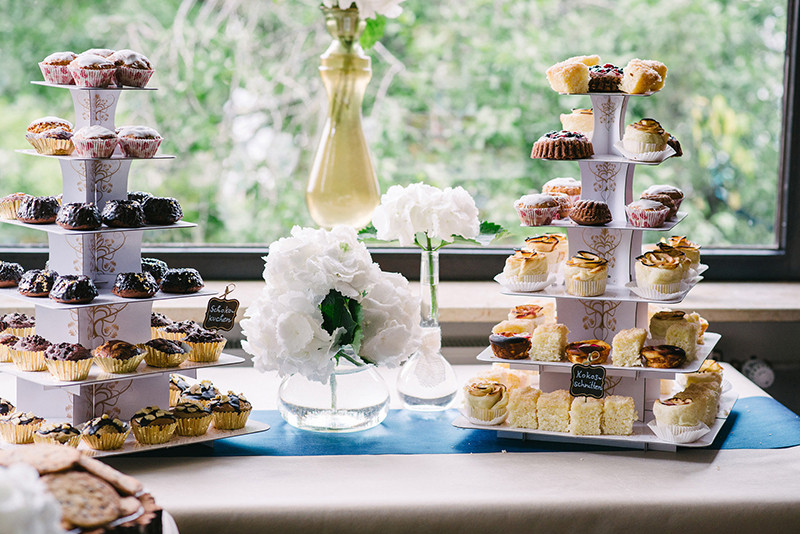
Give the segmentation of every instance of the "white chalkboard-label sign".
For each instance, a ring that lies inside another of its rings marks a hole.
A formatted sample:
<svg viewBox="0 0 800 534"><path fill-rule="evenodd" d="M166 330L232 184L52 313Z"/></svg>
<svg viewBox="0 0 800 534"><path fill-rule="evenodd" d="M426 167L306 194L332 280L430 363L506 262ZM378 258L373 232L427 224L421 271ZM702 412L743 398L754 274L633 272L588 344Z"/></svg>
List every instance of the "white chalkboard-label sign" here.
<svg viewBox="0 0 800 534"><path fill-rule="evenodd" d="M578 364L574 364L571 370L570 393L573 396L586 396L601 399L604 395L604 386L606 371L604 367Z"/></svg>
<svg viewBox="0 0 800 534"><path fill-rule="evenodd" d="M235 284L229 284L226 288L224 294L220 297L211 298L208 303L205 317L203 323L203 327L207 329L230 331L234 326L237 312L240 304L237 299L227 299L228 295L235 289Z"/></svg>

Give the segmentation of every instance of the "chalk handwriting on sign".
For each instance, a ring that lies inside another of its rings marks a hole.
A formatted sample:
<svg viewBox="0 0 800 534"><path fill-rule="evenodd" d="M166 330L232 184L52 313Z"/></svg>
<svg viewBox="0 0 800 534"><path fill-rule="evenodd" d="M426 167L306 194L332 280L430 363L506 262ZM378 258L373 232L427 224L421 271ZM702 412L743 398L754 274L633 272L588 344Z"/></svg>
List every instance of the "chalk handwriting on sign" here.
<svg viewBox="0 0 800 534"><path fill-rule="evenodd" d="M233 327L240 302L236 299L228 299L227 297L235 288L235 284L229 284L226 288L224 294L220 297L210 298L203 323L203 328L210 329L230 331Z"/></svg>
<svg viewBox="0 0 800 534"><path fill-rule="evenodd" d="M571 368L570 394L573 396L586 396L601 399L604 395L604 386L606 371L604 367L600 366L591 366L576 364Z"/></svg>

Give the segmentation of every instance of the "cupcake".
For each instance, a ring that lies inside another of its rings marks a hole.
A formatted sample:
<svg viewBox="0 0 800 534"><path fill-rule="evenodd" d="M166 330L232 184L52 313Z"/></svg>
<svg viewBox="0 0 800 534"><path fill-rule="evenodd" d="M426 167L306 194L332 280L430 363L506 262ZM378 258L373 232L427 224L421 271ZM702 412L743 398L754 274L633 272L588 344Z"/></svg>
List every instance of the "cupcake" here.
<svg viewBox="0 0 800 534"><path fill-rule="evenodd" d="M39 429L45 421L43 418L37 416L30 412L13 412L6 415L0 416L0 436L4 441L14 444L21 444L32 443L34 432Z"/></svg>
<svg viewBox="0 0 800 534"><path fill-rule="evenodd" d="M45 353L51 345L51 343L39 335L34 334L19 339L9 350L10 355L13 362L17 368L23 371L43 371L47 369L45 361Z"/></svg>
<svg viewBox="0 0 800 534"><path fill-rule="evenodd" d="M64 422L62 423L51 423L43 425L33 433L33 443L50 443L58 445L65 445L77 448L81 439L81 432L69 423Z"/></svg>
<svg viewBox="0 0 800 534"><path fill-rule="evenodd" d="M93 360L91 352L80 344L75 343L62 342L50 345L45 352L45 364L52 375L57 379L63 381L72 381L85 380L88 376Z"/></svg>
<svg viewBox="0 0 800 534"><path fill-rule="evenodd" d="M0 261L0 288L16 287L24 272L24 270L19 263L12 262Z"/></svg>
<svg viewBox="0 0 800 534"><path fill-rule="evenodd" d="M176 433L181 436L197 436L204 435L207 431L213 418L211 409L197 402L192 401L178 402L172 411L177 421L177 426Z"/></svg>
<svg viewBox="0 0 800 534"><path fill-rule="evenodd" d="M122 447L130 432L130 425L124 421L111 417L107 413L103 415L84 423L81 433L82 440L91 448L97 450L111 450L118 449Z"/></svg>
<svg viewBox="0 0 800 534"><path fill-rule="evenodd" d="M559 211L559 204L550 194L530 194L523 196L516 201L514 206L520 218L522 225L527 226L538 226L549 225Z"/></svg>
<svg viewBox="0 0 800 534"><path fill-rule="evenodd" d="M118 138L114 132L104 127L97 125L92 126L85 126L74 133L72 140L75 146L76 154L81 157L96 158L110 158L112 155L118 143Z"/></svg>
<svg viewBox="0 0 800 534"><path fill-rule="evenodd" d="M201 328L196 322L189 320L185 320L187 321L173 322L158 329L158 337L176 341L182 341L189 334Z"/></svg>
<svg viewBox="0 0 800 534"><path fill-rule="evenodd" d="M503 272L504 285L507 285L514 290L524 291L534 289L526 289L526 286L530 285L534 286L546 281L549 273L547 256L542 253L517 250L514 255L507 257Z"/></svg>
<svg viewBox="0 0 800 534"><path fill-rule="evenodd" d="M170 375L169 390L169 404L171 408L177 405L180 397L184 391L188 390L190 386L186 378L178 374L172 373Z"/></svg>
<svg viewBox="0 0 800 534"><path fill-rule="evenodd" d="M75 83L69 70L69 66L72 61L78 57L76 53L69 51L56 52L49 55L39 62L39 66L45 81L49 83L60 85L70 85Z"/></svg>
<svg viewBox="0 0 800 534"><path fill-rule="evenodd" d="M554 219L565 219L569 217L569 213L572 207L573 203L571 199L568 195L561 193L554 192L549 194L556 200L559 208L554 217Z"/></svg>
<svg viewBox="0 0 800 534"><path fill-rule="evenodd" d="M189 361L198 362L214 362L219 360L227 340L217 332L202 329L188 334L183 340L190 348L190 352L188 357Z"/></svg>
<svg viewBox="0 0 800 534"><path fill-rule="evenodd" d="M659 251L650 251L637 257L634 266L637 287L646 291L650 291L662 295L674 294L680 291L683 270L680 259Z"/></svg>
<svg viewBox="0 0 800 534"><path fill-rule="evenodd" d="M544 234L526 238L523 251L535 252L542 254L546 257L549 271L554 272L557 270L560 263L564 258L562 253L563 251L559 246L562 240L561 237L564 234Z"/></svg>
<svg viewBox="0 0 800 534"><path fill-rule="evenodd" d="M237 430L245 427L247 420L252 409L252 406L242 394L236 394L232 391L228 391L226 395L218 395L207 405L212 413L214 427L219 430Z"/></svg>
<svg viewBox="0 0 800 534"><path fill-rule="evenodd" d="M31 335L35 332L35 317L21 313L13 312L2 317L2 321L7 325L5 332L20 337Z"/></svg>
<svg viewBox="0 0 800 534"><path fill-rule="evenodd" d="M78 56L70 62L68 68L77 86L81 87L100 88L104 88L114 83L116 68L114 63L102 56L90 53L85 53Z"/></svg>
<svg viewBox="0 0 800 534"><path fill-rule="evenodd" d="M661 203L652 200L640 199L640 200L632 202L626 206L626 213L629 224L635 227L644 228L657 228L663 226L670 211L668 207Z"/></svg>
<svg viewBox="0 0 800 534"><path fill-rule="evenodd" d="M93 48L86 50L78 55L97 55L103 58L107 58L114 54L116 50L105 48Z"/></svg>
<svg viewBox="0 0 800 534"><path fill-rule="evenodd" d="M581 297L599 296L605 292L607 280L607 261L597 254L586 251L579 251L576 255L566 261L564 271L566 293Z"/></svg>
<svg viewBox="0 0 800 534"><path fill-rule="evenodd" d="M36 120L29 124L26 133L26 140L33 146L37 153L48 155L68 155L73 152L74 146L72 141L73 131L73 125L67 120L56 117L48 116Z"/></svg>
<svg viewBox="0 0 800 534"><path fill-rule="evenodd" d="M15 406L9 401L3 398L0 398L0 416L7 415L15 411Z"/></svg>
<svg viewBox="0 0 800 534"><path fill-rule="evenodd" d="M177 367L187 359L189 354L189 347L183 342L161 338L157 338L148 341L142 345L145 351L144 359L147 365L160 368Z"/></svg>
<svg viewBox="0 0 800 534"><path fill-rule="evenodd" d="M113 62L116 68L116 81L118 86L146 87L146 86L154 71L148 58L141 54L132 50L124 49L115 52L106 58L110 61Z"/></svg>
<svg viewBox="0 0 800 534"><path fill-rule="evenodd" d="M119 340L109 340L93 350L94 360L104 371L117 374L124 373L134 373L144 357L144 351L135 345Z"/></svg>
<svg viewBox="0 0 800 534"><path fill-rule="evenodd" d="M668 238L661 237L660 244L668 245L684 253L690 262L690 267L696 269L700 263L700 245L699 245L688 240L686 236L672 236Z"/></svg>
<svg viewBox="0 0 800 534"><path fill-rule="evenodd" d="M166 316L160 313L151 312L151 338L153 339L161 337L159 329L164 327L173 323L173 321Z"/></svg>
<svg viewBox="0 0 800 534"><path fill-rule="evenodd" d="M668 135L657 121L648 117L637 122L627 125L622 140L623 148L627 151L634 154L640 154L661 152L665 150L667 146Z"/></svg>
<svg viewBox="0 0 800 534"><path fill-rule="evenodd" d="M483 379L479 379L467 384L464 388L464 413L471 422L478 424L494 425L502 423L507 415L507 406L509 398L507 389L502 383Z"/></svg>
<svg viewBox="0 0 800 534"><path fill-rule="evenodd" d="M16 214L20 204L28 195L21 192L17 192L0 198L0 217L7 220L16 220Z"/></svg>
<svg viewBox="0 0 800 534"><path fill-rule="evenodd" d="M136 412L131 419L131 427L136 440L143 445L149 445L165 443L170 440L176 429L177 425L177 421L174 415L168 411L160 409L158 406L150 406Z"/></svg>
<svg viewBox="0 0 800 534"><path fill-rule="evenodd" d="M670 209L666 219L672 218L677 212L684 198L684 193L676 187L670 185L658 184L649 187L640 194L640 198L660 202Z"/></svg>
<svg viewBox="0 0 800 534"><path fill-rule="evenodd" d="M543 194L562 193L568 195L573 203L580 199L581 191L581 182L571 177L559 177L547 181L542 187Z"/></svg>
<svg viewBox="0 0 800 534"><path fill-rule="evenodd" d="M193 401L198 402L204 406L208 406L213 399L219 395L219 391L210 381L204 380L199 383L193 384L180 395L179 402Z"/></svg>
<svg viewBox="0 0 800 534"><path fill-rule="evenodd" d="M12 334L4 332L5 333L0 334L0 362L12 362L11 356L9 350L14 344L16 344L19 338Z"/></svg>
<svg viewBox="0 0 800 534"><path fill-rule="evenodd" d="M694 273L691 270L692 261L686 253L673 246L660 242L656 244L655 251L663 253L668 255L680 263L683 278L687 278Z"/></svg>
<svg viewBox="0 0 800 534"><path fill-rule="evenodd" d="M144 126L125 126L116 130L121 150L124 156L132 158L152 158L156 153L163 139L155 129Z"/></svg>

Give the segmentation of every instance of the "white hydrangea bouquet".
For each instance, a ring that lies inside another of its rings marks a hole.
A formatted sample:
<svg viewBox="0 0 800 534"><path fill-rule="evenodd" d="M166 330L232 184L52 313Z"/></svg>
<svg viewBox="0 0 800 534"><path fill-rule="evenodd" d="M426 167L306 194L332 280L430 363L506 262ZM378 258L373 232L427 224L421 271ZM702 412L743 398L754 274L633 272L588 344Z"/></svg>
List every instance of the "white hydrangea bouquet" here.
<svg viewBox="0 0 800 534"><path fill-rule="evenodd" d="M390 367L397 366L417 350L421 334L418 317L419 301L410 289L407 280L399 274L382 272L352 228L340 226L330 230L293 227L290 237L282 238L270 245L263 276L266 284L256 301L247 311L241 325L247 340L243 342L243 348L254 357L255 367L261 371L277 371L282 377L298 373L310 380L327 383L341 357L356 365L371 364Z"/></svg>
<svg viewBox="0 0 800 534"><path fill-rule="evenodd" d="M61 506L42 481L36 469L26 464L19 463L6 467L0 466L0 532L7 534L56 534L64 532L60 525L60 520L62 513Z"/></svg>

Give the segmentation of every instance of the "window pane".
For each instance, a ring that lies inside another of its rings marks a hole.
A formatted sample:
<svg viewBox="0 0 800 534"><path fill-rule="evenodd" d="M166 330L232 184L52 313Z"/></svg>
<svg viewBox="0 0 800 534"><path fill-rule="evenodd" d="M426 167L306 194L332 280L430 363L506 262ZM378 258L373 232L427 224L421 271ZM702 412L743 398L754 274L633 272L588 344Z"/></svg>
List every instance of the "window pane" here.
<svg viewBox="0 0 800 534"><path fill-rule="evenodd" d="M657 167L637 168L634 193L654 183L671 183L684 189L690 218L677 229L705 246L775 246L787 4L773 1L675 0L668 2L645 0L468 0L406 0L404 16L388 22L384 39L371 52L374 74L364 106L365 125L382 188L424 180L437 186L462 185L476 197L484 218L518 228L512 201L556 176L579 176L577 164L529 160L531 143L544 132L560 128L559 114L591 105L587 97L560 97L549 88L543 73L549 65L573 55L594 53L622 67L632 57L659 59L670 67L666 87L653 97L631 99L626 122L652 116L681 141L686 155ZM129 189L177 197L196 230L147 233L145 240L175 243L266 243L287 233L293 224L312 225L304 204L305 184L328 102L317 73L318 57L330 42L315 0L185 2L158 0L59 3L2 1L0 72L0 169L3 195L19 190L35 194L58 194L61 174L54 161L17 155L12 149L25 148L24 131L29 121L45 115L75 117L67 92L27 84L41 78L36 63L50 52L69 49L78 52L94 46L128 47L143 51L156 64L155 93L125 93L118 107L117 124L143 123L156 127L166 139L161 151L179 156L174 160L132 164ZM45 242L44 235L3 227L3 242Z"/></svg>

